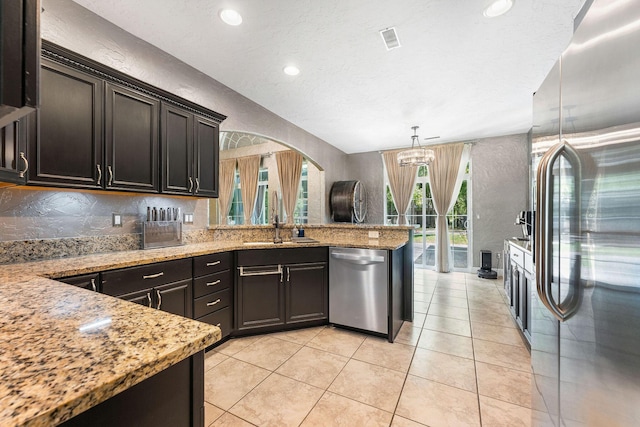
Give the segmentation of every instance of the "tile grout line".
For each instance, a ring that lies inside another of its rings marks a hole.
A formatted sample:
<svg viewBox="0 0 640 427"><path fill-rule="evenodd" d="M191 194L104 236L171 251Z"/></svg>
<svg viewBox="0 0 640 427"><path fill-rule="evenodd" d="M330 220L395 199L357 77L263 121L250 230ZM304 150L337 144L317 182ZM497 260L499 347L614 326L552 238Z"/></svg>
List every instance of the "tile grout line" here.
<svg viewBox="0 0 640 427"><path fill-rule="evenodd" d="M471 326L471 316L469 312L469 325L471 336L471 343L473 355L474 371L475 375L476 391L477 404L479 419L480 427L482 427L482 413L480 400L480 396L479 379L477 366L476 359L475 346L473 336L473 330ZM468 290L467 292L467 305L468 303ZM465 279L465 287L466 285L466 277Z"/></svg>

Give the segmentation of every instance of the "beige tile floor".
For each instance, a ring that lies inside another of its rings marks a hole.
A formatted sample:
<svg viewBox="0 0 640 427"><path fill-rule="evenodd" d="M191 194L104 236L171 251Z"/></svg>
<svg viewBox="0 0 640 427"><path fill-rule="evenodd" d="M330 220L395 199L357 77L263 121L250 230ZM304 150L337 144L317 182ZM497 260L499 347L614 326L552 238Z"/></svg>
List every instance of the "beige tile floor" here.
<svg viewBox="0 0 640 427"><path fill-rule="evenodd" d="M395 343L390 344L383 339L327 326L231 340L206 354L205 367L206 426L431 426L530 426L530 394L531 384L529 355L510 316L501 292L502 280L482 280L471 274L458 273L440 274L431 271L415 270L415 321L405 323Z"/></svg>

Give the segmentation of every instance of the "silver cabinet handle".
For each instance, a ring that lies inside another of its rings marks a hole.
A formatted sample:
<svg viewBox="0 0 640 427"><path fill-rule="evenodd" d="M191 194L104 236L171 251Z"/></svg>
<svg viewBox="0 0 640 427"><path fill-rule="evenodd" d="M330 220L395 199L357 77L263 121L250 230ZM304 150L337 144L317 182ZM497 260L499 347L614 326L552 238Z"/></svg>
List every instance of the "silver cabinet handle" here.
<svg viewBox="0 0 640 427"><path fill-rule="evenodd" d="M214 266L220 264L221 262L219 259L218 261L207 263L206 264L207 267Z"/></svg>
<svg viewBox="0 0 640 427"><path fill-rule="evenodd" d="M287 272L287 282L290 282L290 267L288 267L286 268Z"/></svg>
<svg viewBox="0 0 640 427"><path fill-rule="evenodd" d="M97 292L97 288L96 285L95 280L93 277L90 282L92 289L95 292Z"/></svg>
<svg viewBox="0 0 640 427"><path fill-rule="evenodd" d="M108 184L106 185L111 186L113 182L113 173L112 166L109 165L108 168L108 173L109 175Z"/></svg>
<svg viewBox="0 0 640 427"><path fill-rule="evenodd" d="M158 273L150 275L143 275L143 279L152 279L160 277L164 275L163 271Z"/></svg>
<svg viewBox="0 0 640 427"><path fill-rule="evenodd" d="M199 180L197 177L195 178L196 186L195 193L198 193L200 189L200 185Z"/></svg>
<svg viewBox="0 0 640 427"><path fill-rule="evenodd" d="M220 328L221 327L221 323L216 323L218 324L214 325Z"/></svg>
<svg viewBox="0 0 640 427"><path fill-rule="evenodd" d="M219 297L218 299L212 302L206 303L206 306L211 307L209 306L213 306L221 302L221 300Z"/></svg>
<svg viewBox="0 0 640 427"><path fill-rule="evenodd" d="M151 295L149 292L145 295L147 295L148 303L148 307L151 308L152 306L152 302Z"/></svg>
<svg viewBox="0 0 640 427"><path fill-rule="evenodd" d="M101 183L102 175L101 166L98 164L96 164L96 165L98 176L96 181L98 185L99 184Z"/></svg>
<svg viewBox="0 0 640 427"><path fill-rule="evenodd" d="M579 235L581 231L580 219L581 161L578 152L565 140L551 148L541 159L537 172L537 183L536 198L537 208L535 236L535 257L537 261L536 272L536 289L541 301L559 321L565 321L575 313L580 303L580 262L581 256L577 254L570 285L567 295L560 303L556 302L551 290L552 274L548 267L553 261L553 224L551 220L553 212L553 192L554 184L552 171L554 163L562 156L566 158L574 171L575 211L572 220L572 227L578 227L571 234Z"/></svg>
<svg viewBox="0 0 640 427"><path fill-rule="evenodd" d="M156 290L156 295L158 299L158 303L157 308L158 310L161 309L162 299L161 292L158 290Z"/></svg>
<svg viewBox="0 0 640 427"><path fill-rule="evenodd" d="M188 192L192 192L193 188L193 181L192 177L189 177L189 187Z"/></svg>
<svg viewBox="0 0 640 427"><path fill-rule="evenodd" d="M206 286L214 286L220 283L221 282L220 278L219 280L217 280L213 282L206 283Z"/></svg>
<svg viewBox="0 0 640 427"><path fill-rule="evenodd" d="M25 156L24 152L20 152L19 154L21 160L22 159L25 165L25 169L19 172L19 176L20 178L24 178L26 173L27 172L29 168L29 164L27 159Z"/></svg>
<svg viewBox="0 0 640 427"><path fill-rule="evenodd" d="M245 271L245 268L248 268L242 266L238 267L238 268L240 272L240 276L244 277L249 276L274 275L278 274L282 276L283 272L282 267L281 265L278 265L276 270L255 270Z"/></svg>

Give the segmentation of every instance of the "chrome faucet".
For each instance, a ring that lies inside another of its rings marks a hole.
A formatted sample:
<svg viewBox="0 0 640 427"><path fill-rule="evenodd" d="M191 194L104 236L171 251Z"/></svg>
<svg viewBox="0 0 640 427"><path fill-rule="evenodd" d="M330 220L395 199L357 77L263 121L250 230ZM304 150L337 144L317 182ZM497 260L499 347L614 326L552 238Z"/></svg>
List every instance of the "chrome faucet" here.
<svg viewBox="0 0 640 427"><path fill-rule="evenodd" d="M272 199L273 204L272 213L274 222L275 232L274 239L274 243L282 243L283 241L280 235L280 228L278 212L279 211L278 206L279 206L278 199L278 195L276 191L274 191L273 196L273 201Z"/></svg>

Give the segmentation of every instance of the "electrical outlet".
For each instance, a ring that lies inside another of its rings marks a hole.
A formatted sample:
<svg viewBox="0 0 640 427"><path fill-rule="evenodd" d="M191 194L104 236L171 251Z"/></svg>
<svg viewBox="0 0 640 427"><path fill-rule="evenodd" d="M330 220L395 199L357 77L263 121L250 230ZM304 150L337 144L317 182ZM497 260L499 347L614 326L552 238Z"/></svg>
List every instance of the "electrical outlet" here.
<svg viewBox="0 0 640 427"><path fill-rule="evenodd" d="M369 231L368 233L368 237L371 239L378 239L379 237L379 231Z"/></svg>
<svg viewBox="0 0 640 427"><path fill-rule="evenodd" d="M193 224L194 222L194 214L192 213L185 213L184 216L184 221L183 219L184 224Z"/></svg>
<svg viewBox="0 0 640 427"><path fill-rule="evenodd" d="M115 227L122 227L123 224L122 215L118 213L113 213L112 216L112 226Z"/></svg>

